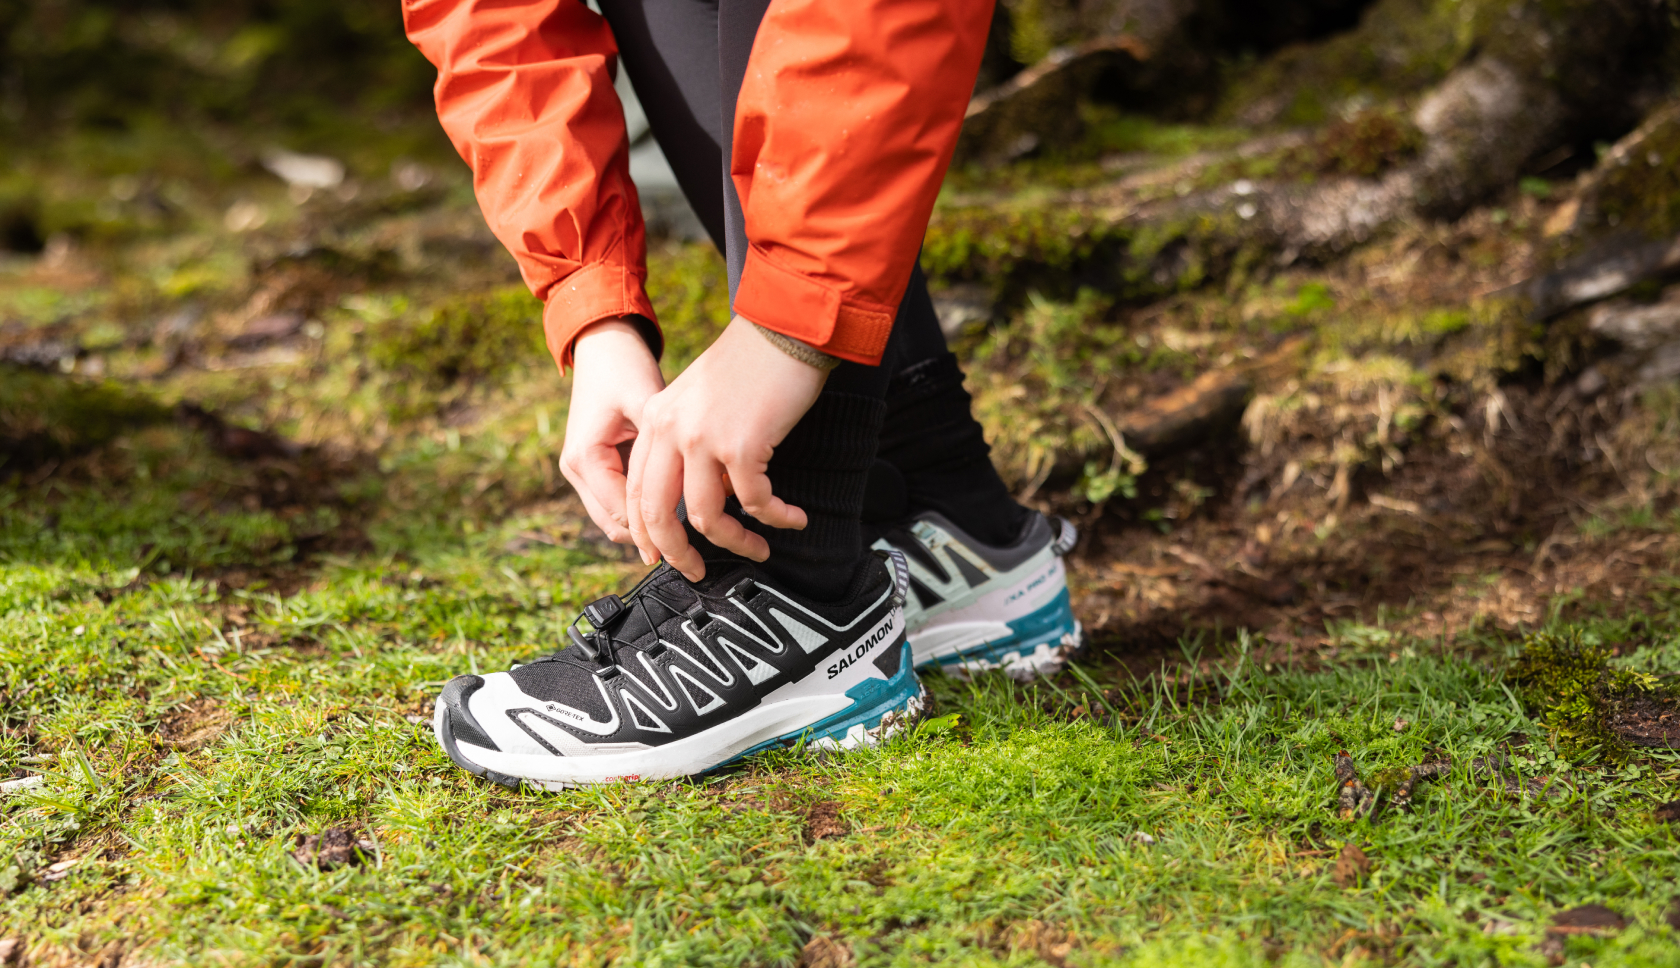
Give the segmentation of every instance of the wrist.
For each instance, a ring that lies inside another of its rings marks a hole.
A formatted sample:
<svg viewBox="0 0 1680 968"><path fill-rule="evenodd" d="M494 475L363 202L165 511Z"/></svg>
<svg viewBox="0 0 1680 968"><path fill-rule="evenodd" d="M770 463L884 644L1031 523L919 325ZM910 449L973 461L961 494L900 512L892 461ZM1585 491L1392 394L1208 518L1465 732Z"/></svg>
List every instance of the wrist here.
<svg viewBox="0 0 1680 968"><path fill-rule="evenodd" d="M578 370L617 370L628 364L642 363L657 368L657 362L638 322L626 317L615 317L598 321L583 328L574 338L572 348L573 365Z"/></svg>

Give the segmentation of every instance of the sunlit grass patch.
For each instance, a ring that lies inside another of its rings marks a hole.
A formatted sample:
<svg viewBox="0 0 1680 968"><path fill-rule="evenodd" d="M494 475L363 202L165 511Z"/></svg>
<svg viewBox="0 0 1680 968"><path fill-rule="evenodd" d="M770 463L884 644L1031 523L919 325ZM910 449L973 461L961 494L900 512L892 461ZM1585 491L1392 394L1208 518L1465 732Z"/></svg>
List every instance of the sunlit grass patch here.
<svg viewBox="0 0 1680 968"><path fill-rule="evenodd" d="M792 964L811 933L824 933L865 965L926 958L938 963L1013 964L1061 951L1070 963L1154 964L1176 951L1202 965L1341 957L1358 945L1403 961L1439 957L1520 957L1557 909L1610 898L1635 926L1616 938L1572 940L1587 958L1637 958L1659 941L1677 841L1642 805L1674 788L1673 764L1616 773L1545 757L1517 769L1570 772L1570 793L1559 800L1514 796L1478 778L1471 763L1533 726L1488 663L1437 657L1427 648L1369 666L1268 673L1239 658L1219 660L1195 692L1092 665L1058 685L929 678L944 724L853 755L776 752L705 779L551 794L506 792L454 770L429 737L429 697L455 671L496 668L553 645L562 619L618 576L559 551L505 561L474 547L405 564L371 561L329 566L296 595L220 594L200 579L175 578L104 602L50 568L60 587L0 625L8 701L0 769L45 773L47 783L0 805L0 865L23 876L2 909L43 949L122 938L160 959L259 961L279 952L340 962L419 963L479 950L500 961ZM1413 809L1348 820L1335 814L1330 754L1344 748L1369 772L1414 763L1433 749L1453 757L1453 776L1420 792ZM300 835L350 827L374 846L364 863L322 871L293 858ZM1364 885L1343 888L1330 875L1342 843L1362 844L1375 866ZM838 821L813 839L812 806L821 802ZM44 587L54 584L40 568L8 574ZM78 912L71 898L105 897ZM1483 932L1494 917L1512 933Z"/></svg>

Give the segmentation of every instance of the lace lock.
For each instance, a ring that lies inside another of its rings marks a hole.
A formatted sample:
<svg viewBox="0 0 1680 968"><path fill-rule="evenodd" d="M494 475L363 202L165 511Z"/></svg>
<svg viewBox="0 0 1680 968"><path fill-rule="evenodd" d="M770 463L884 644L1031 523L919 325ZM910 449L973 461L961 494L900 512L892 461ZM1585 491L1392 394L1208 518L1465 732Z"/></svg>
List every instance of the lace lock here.
<svg viewBox="0 0 1680 968"><path fill-rule="evenodd" d="M625 611L625 603L616 593L591 602L582 609L584 615L596 631L601 631L612 621Z"/></svg>

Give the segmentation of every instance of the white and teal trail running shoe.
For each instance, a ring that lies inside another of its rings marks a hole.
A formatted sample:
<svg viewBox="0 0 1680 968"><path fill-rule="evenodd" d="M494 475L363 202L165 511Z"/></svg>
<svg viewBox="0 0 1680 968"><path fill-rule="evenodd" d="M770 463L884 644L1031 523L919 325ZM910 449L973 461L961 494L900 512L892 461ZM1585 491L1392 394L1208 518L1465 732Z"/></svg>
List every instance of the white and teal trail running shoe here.
<svg viewBox="0 0 1680 968"><path fill-rule="evenodd" d="M1034 513L1019 539L1007 548L982 545L939 513L923 512L874 543L875 549L900 551L909 561L910 576L906 612L908 635L916 667L938 666L955 675L1000 668L1011 677L1023 681L1058 672L1082 644L1082 627L1073 615L1062 558L1074 545L1078 533L1071 522Z"/></svg>
<svg viewBox="0 0 1680 968"><path fill-rule="evenodd" d="M556 789L578 785L680 777L704 772L769 747L802 743L826 749L872 745L913 722L924 708L926 695L912 667L903 610L910 576L901 553L867 554L841 602L817 603L781 588L751 563L727 566L716 563L698 584L662 563L625 596L610 595L584 608L588 631L571 625L569 647L508 672L456 677L446 685L435 706L434 731L439 744L459 767L498 784Z"/></svg>

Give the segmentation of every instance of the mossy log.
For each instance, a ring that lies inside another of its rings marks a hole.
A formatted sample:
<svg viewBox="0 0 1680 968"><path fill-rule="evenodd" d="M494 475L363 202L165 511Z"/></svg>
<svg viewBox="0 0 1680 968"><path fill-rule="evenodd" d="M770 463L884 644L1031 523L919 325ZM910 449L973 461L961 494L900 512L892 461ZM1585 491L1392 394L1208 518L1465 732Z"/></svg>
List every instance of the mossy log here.
<svg viewBox="0 0 1680 968"><path fill-rule="evenodd" d="M1539 158L1573 151L1576 145L1627 130L1669 73L1664 40L1671 31L1660 9L1642 0L1571 0L1546 3L1518 0L1487 7L1475 21L1475 51L1419 98L1408 119L1422 137L1415 156L1377 177L1329 177L1308 184L1279 181L1258 183L1245 203L1253 208L1259 234L1272 236L1285 252L1340 251L1365 240L1402 217L1453 218L1518 180ZM1217 192L1200 204L1220 202Z"/></svg>
<svg viewBox="0 0 1680 968"><path fill-rule="evenodd" d="M1065 144L1077 140L1083 132L1078 103L1101 73L1122 62L1147 60L1150 52L1141 41L1128 35L1098 38L1079 45L1055 48L1038 62L992 90L976 96L969 105L954 158L956 164L975 162L986 164L1006 162L1027 155L1044 145Z"/></svg>
<svg viewBox="0 0 1680 968"><path fill-rule="evenodd" d="M1037 201L1032 212L1013 209L1007 199L943 211L936 219L927 254L930 270L949 279L989 279L1000 289L1053 285L1057 276L1106 289L1125 299L1145 299L1212 282L1256 265L1331 260L1404 219L1451 219L1514 183L1540 159L1631 128L1671 72L1666 14L1644 0L1482 0L1454 48L1461 56L1432 88L1306 134L1272 134L1224 157L1190 159L1175 171L1151 172ZM969 152L1004 151L1019 132L999 120L1011 113L1006 101L992 99L977 109L964 140ZM1069 99L1049 67L1011 88L1025 99L1035 77ZM1269 176L1237 175L1267 155L1285 161ZM1360 31L1325 44L1341 47L1390 22L1372 14ZM1384 8L1424 0L1385 0Z"/></svg>

